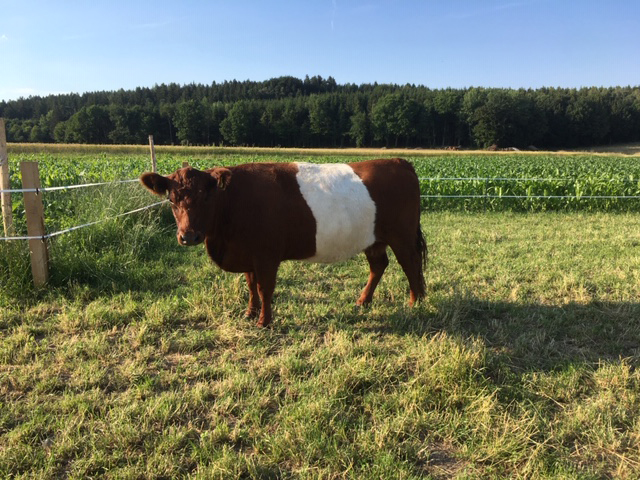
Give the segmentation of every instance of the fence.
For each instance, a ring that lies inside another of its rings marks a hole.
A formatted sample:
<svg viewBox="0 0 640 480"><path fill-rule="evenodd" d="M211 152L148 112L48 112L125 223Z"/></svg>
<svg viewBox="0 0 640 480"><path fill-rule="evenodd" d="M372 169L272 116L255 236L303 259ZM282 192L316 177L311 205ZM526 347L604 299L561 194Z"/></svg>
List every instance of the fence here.
<svg viewBox="0 0 640 480"><path fill-rule="evenodd" d="M640 180L632 178L603 178L591 177L587 178L573 177L558 178L542 177L521 178L509 177L419 177L422 193L421 197L429 208L442 209L458 209L468 211L506 210L515 211L534 211L557 210L568 211L583 210L638 211L640 207Z"/></svg>
<svg viewBox="0 0 640 480"><path fill-rule="evenodd" d="M543 195L527 194L523 195L495 194L488 194L488 183L503 182L572 182L576 179L568 178L523 178L501 177L419 177L420 182L460 181L471 182L484 182L485 189L485 193L479 194L453 194L455 195L441 194L421 195L421 198L506 198L527 199L546 198L569 199L640 199L640 195L586 195L582 194L570 195ZM615 181L633 184L638 183L638 180L629 180L623 179Z"/></svg>
<svg viewBox="0 0 640 480"><path fill-rule="evenodd" d="M68 228L52 233L45 233L45 221L42 194L48 192L136 182L139 180L134 179L111 182L88 183L84 184L42 188L40 182L39 171L37 162L20 162L23 189L11 189L9 179L8 157L4 124L4 120L0 118L0 197L2 201L2 213L5 236L0 237L0 241L28 241L34 286L40 287L47 283L49 275L49 258L47 241L51 238L103 222L140 212L158 206L168 201L162 201L103 219ZM27 236L17 236L13 225L11 193L24 193L24 203L27 228ZM153 137L149 136L153 172L157 171Z"/></svg>
<svg viewBox="0 0 640 480"><path fill-rule="evenodd" d="M40 182L38 164L34 162L21 162L22 189L10 189L8 159L4 122L0 117L0 197L2 201L2 213L5 236L0 237L0 241L28 241L33 279L36 286L43 286L48 281L49 261L47 241L51 238L113 219L122 217L153 208L166 202L162 201L103 219L68 228L52 233L45 233L45 223L42 194L48 192L135 182L139 179L122 180L114 182L88 183L84 184L42 188ZM483 193L441 193L420 195L424 199L478 199L485 202L491 199L560 199L585 200L640 199L640 195L586 195L577 193L573 195L503 194L501 187L498 193L491 193L496 183L549 182L569 182L575 179L564 178L450 177L419 177L420 182L467 182L483 188ZM27 236L16 236L12 218L11 201L11 193L24 193L24 199L27 227ZM152 170L157 171L153 136L149 136ZM188 162L183 162L183 167L188 166Z"/></svg>

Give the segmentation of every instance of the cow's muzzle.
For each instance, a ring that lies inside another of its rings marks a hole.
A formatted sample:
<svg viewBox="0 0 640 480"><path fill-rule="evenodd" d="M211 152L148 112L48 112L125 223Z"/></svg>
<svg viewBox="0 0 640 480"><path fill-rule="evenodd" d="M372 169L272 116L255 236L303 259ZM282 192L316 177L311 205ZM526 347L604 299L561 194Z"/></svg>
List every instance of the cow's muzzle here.
<svg viewBox="0 0 640 480"><path fill-rule="evenodd" d="M190 246L200 244L204 240L204 236L198 232L190 231L185 232L178 232L177 239L178 237L178 243L184 246Z"/></svg>

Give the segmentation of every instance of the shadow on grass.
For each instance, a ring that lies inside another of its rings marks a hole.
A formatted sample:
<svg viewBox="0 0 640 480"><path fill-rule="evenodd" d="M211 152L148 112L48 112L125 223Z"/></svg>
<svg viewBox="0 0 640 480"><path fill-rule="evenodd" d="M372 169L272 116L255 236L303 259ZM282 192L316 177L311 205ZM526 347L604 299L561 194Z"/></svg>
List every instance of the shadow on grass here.
<svg viewBox="0 0 640 480"><path fill-rule="evenodd" d="M464 338L479 338L495 354L506 357L513 368L525 370L536 369L551 370L575 363L596 364L603 361L624 359L636 367L640 365L640 303L630 302L612 302L570 303L560 306L520 303L484 301L470 296L453 296L435 304L435 312L419 306L415 311L407 309L404 314L392 315L372 321L366 320L362 326L363 318L354 315L352 327L382 334L409 335L427 335L443 332Z"/></svg>
<svg viewBox="0 0 640 480"><path fill-rule="evenodd" d="M552 370L576 363L596 365L600 362L625 360L630 365L640 368L640 302L593 301L588 303L568 303L561 305L504 301L487 301L466 293L454 293L432 292L427 299L413 308L406 306L406 296L390 299L384 299L379 291L371 307L356 307L355 303L359 290L355 288L347 306L336 305L335 296L327 294L323 297L316 293L335 289L330 279L314 284L314 298L310 301L304 297L309 293L293 280L285 276L279 279L275 301L276 308L290 304L316 309L319 303L323 303L321 317L296 320L279 326L280 313L276 312L275 328L287 335L287 329L300 330L311 329L321 332L331 328L356 333L372 333L380 335L410 335L419 337L445 333L462 339L477 338L496 356L503 358L514 370ZM244 302L246 298L239 298L238 302Z"/></svg>

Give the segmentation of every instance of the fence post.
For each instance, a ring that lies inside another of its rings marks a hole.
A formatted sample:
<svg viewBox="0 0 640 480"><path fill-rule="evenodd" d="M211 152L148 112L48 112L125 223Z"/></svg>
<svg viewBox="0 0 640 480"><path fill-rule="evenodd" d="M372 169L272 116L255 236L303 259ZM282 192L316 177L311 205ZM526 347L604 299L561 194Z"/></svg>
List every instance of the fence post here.
<svg viewBox="0 0 640 480"><path fill-rule="evenodd" d="M149 135L149 142L150 150L152 165L152 171L153 173L157 173L157 166L155 150L153 135Z"/></svg>
<svg viewBox="0 0 640 480"><path fill-rule="evenodd" d="M29 236L44 237L29 240L29 246L31 261L31 267L35 287L40 287L47 283L49 274L47 242L45 238L44 213L41 192L24 192L24 199L25 209L27 224L27 231ZM37 162L21 162L20 166L22 177L22 184L24 189L40 189L40 184L39 171Z"/></svg>
<svg viewBox="0 0 640 480"><path fill-rule="evenodd" d="M8 161L8 154L6 138L5 123L3 118L0 118L0 190L10 190L10 181ZM12 217L12 211L11 194L8 192L0 194L1 199L0 200L5 236L11 236L15 234Z"/></svg>
<svg viewBox="0 0 640 480"><path fill-rule="evenodd" d="M189 167L189 163L187 161L183 161L182 164L182 168L184 168Z"/></svg>

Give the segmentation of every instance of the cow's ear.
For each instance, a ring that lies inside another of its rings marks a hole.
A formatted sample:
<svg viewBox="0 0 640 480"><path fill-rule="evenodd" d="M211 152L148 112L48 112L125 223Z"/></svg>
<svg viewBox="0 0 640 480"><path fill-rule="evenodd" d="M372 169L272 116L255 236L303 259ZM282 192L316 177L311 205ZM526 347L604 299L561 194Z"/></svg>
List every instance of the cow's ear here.
<svg viewBox="0 0 640 480"><path fill-rule="evenodd" d="M166 195L170 187L170 179L156 173L147 172L141 175L140 180L141 184L156 195Z"/></svg>
<svg viewBox="0 0 640 480"><path fill-rule="evenodd" d="M226 168L217 168L211 172L212 177L216 179L218 187L222 190L226 189L231 180L232 171Z"/></svg>

